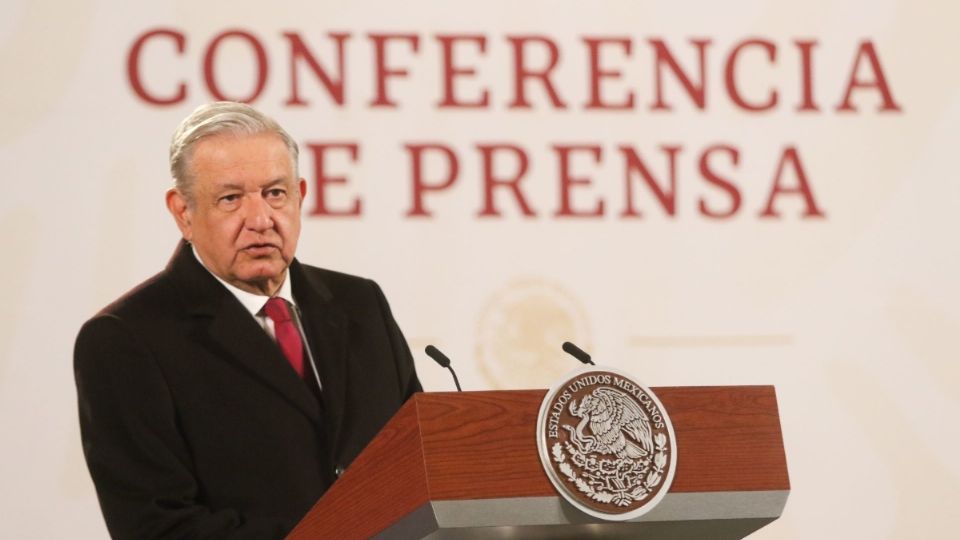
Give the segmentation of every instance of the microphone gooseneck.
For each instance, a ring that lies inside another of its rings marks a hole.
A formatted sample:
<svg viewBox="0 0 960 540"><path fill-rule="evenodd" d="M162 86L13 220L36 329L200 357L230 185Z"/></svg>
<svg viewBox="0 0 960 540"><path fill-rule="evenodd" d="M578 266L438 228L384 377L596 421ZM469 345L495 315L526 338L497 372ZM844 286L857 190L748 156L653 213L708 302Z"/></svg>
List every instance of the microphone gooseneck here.
<svg viewBox="0 0 960 540"><path fill-rule="evenodd" d="M435 347L432 345L427 345L425 349L425 353L442 367L448 369L452 375L458 392L463 392L457 376L453 368L452 368L450 359Z"/></svg>
<svg viewBox="0 0 960 540"><path fill-rule="evenodd" d="M569 341L565 341L562 345L563 350L584 364L595 365L590 355Z"/></svg>

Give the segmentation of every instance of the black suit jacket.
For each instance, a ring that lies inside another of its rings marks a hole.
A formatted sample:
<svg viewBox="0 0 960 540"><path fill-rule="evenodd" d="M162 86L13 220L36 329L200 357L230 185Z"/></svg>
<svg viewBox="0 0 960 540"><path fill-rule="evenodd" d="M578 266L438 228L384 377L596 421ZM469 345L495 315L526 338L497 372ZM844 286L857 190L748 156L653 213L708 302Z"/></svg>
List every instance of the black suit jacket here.
<svg viewBox="0 0 960 540"><path fill-rule="evenodd" d="M297 376L275 344L238 300L201 266L186 243L181 244L167 268L99 313L81 328L75 347L75 369L84 452L109 530L117 538L276 538L287 533L413 392L421 390L410 352L378 286L369 280L295 263L288 269L294 297L301 310L304 329L316 360L323 388L320 398Z"/></svg>

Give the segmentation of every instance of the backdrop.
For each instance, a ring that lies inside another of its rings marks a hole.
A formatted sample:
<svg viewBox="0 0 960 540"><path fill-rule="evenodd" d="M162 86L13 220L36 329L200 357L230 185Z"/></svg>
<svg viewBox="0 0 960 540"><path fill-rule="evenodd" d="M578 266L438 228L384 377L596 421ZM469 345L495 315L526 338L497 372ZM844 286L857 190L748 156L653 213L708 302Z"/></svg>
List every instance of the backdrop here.
<svg viewBox="0 0 960 540"><path fill-rule="evenodd" d="M6 238L0 281L9 285L0 308L0 406L3 537L101 538L106 535L79 442L72 364L72 343L82 322L123 292L163 268L179 234L161 201L168 186L167 147L175 124L200 103L218 99L248 100L283 123L302 145L301 172L309 184L299 256L307 262L374 278L382 285L414 351L426 390L450 390L453 382L421 352L431 342L452 357L466 389L547 388L576 363L558 348L566 338L591 351L597 361L628 370L649 386L774 384L778 395L792 489L783 517L755 535L759 539L948 537L957 531L960 490L960 360L956 338L960 323L956 155L960 122L960 7L949 1L515 2L168 1L155 2L3 0L0 22L0 69L3 74L0 167L4 174L0 224Z"/></svg>

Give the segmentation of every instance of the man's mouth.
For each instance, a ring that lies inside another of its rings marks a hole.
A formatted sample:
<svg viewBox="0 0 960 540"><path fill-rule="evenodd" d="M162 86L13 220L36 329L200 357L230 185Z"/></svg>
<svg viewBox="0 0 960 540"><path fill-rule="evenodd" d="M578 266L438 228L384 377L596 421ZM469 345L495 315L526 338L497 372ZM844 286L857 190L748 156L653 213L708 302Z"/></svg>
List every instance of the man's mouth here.
<svg viewBox="0 0 960 540"><path fill-rule="evenodd" d="M254 257L260 257L272 255L275 251L279 250L279 247L273 244L265 243L261 243L257 244L252 244L242 249L247 254Z"/></svg>

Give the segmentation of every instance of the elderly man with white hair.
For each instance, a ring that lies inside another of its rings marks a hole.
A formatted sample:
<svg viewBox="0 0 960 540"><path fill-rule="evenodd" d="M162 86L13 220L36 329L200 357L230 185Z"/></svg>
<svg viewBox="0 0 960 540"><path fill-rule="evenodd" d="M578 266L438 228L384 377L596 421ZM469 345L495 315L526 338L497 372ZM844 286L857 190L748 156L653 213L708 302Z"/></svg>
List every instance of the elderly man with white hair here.
<svg viewBox="0 0 960 540"><path fill-rule="evenodd" d="M166 193L166 204L184 238L166 268L99 312L81 328L75 347L75 368L84 452L110 533L117 538L280 538L287 534L413 392L421 391L410 352L381 291L374 281L301 264L295 257L306 183L297 173L298 144L274 121L246 105L222 102L200 107L181 123L170 148L170 166L176 185Z"/></svg>

